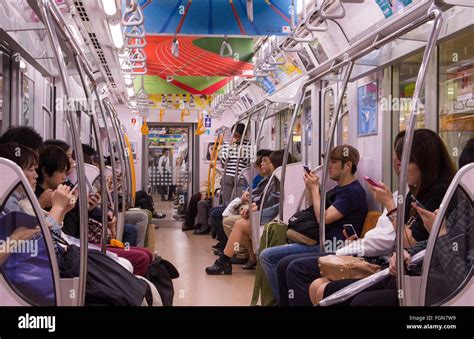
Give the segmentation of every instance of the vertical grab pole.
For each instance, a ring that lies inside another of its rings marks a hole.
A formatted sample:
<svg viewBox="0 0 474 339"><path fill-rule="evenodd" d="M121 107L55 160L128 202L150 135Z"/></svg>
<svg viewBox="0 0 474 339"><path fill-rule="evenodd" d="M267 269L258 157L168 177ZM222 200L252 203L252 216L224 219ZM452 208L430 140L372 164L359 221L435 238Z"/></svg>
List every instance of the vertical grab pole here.
<svg viewBox="0 0 474 339"><path fill-rule="evenodd" d="M252 183L250 183L249 192L249 218L251 233L252 243L252 247L255 254L257 253L259 245L259 225L255 224L252 216L253 212L251 207L253 202L252 197L253 190ZM263 130L263 126L267 116L269 109L269 105L268 102L265 106L264 111L256 136L255 140L252 139L251 141L255 145L251 145L252 153L256 157L257 150L259 145L260 137ZM255 165L251 164L250 173L250 177L252 181L255 174ZM263 201L261 207L263 209Z"/></svg>
<svg viewBox="0 0 474 339"><path fill-rule="evenodd" d="M208 171L208 184L207 197L210 197L211 195L211 176L212 166L216 152L217 148L218 141L220 138L220 132L219 132L215 139L212 150L210 155L210 159ZM207 149L206 151L206 157L207 155Z"/></svg>
<svg viewBox="0 0 474 339"><path fill-rule="evenodd" d="M118 221L119 208L118 207L118 186L117 177L115 169L115 154L114 154L112 142L107 124L106 114L109 115L108 109L104 105L104 104L100 98L96 87L95 90L96 96L99 101L99 106L101 113L102 118L104 122L106 134L106 137L109 149L112 171L112 180L114 188L113 191L114 214Z"/></svg>
<svg viewBox="0 0 474 339"><path fill-rule="evenodd" d="M247 130L250 123L252 114L250 114L248 118L247 124L245 126L240 142L238 149L237 160L236 167L236 171L234 179L234 188L231 196L231 200L232 200L236 197L237 193L237 186L240 173L239 171L240 159L241 155L242 147Z"/></svg>
<svg viewBox="0 0 474 339"><path fill-rule="evenodd" d="M221 196L222 200L221 201L223 204L224 205L226 204L225 197L225 184L227 172L228 163L230 152L230 148L231 144L229 142L229 146L227 150L226 159L224 166L223 177L222 175L223 185L221 185ZM238 122L237 120L237 123L232 127L231 132L231 142Z"/></svg>
<svg viewBox="0 0 474 339"><path fill-rule="evenodd" d="M325 209L326 201L326 192L328 172L329 161L330 161L329 157L336 127L339 120L339 116L341 109L345 90L347 87L351 72L352 72L354 61L350 61L346 67L346 68L336 106L336 110L332 120L329 135L325 145L324 160L323 171L322 178L320 184L321 194L320 211L319 236L320 252L325 253L325 228L326 224L325 220L326 208Z"/></svg>
<svg viewBox="0 0 474 339"><path fill-rule="evenodd" d="M212 176L211 183L212 181L212 190L211 194L213 199L215 195L215 178L217 170L217 163L218 155L220 150L221 144L222 144L225 132L225 128L221 133L219 138L215 155L213 159L214 166Z"/></svg>
<svg viewBox="0 0 474 339"><path fill-rule="evenodd" d="M279 218L280 222L283 222L283 208L285 196L284 195L284 185L286 173L286 167L288 162L289 148L292 141L292 134L297 115L300 108L303 102L304 98L304 89L307 85L306 83L306 79L303 79L299 88L296 93L301 93L296 104L291 118L290 125L288 129L288 133L287 138L285 141L284 157L283 158L280 185L279 213Z"/></svg>
<svg viewBox="0 0 474 339"><path fill-rule="evenodd" d="M416 115L420 114L418 101L420 92L424 84L427 69L429 60L434 50L443 21L442 11L434 5L429 11L434 17L434 24L427 43L418 75L412 100L412 106L404 140L399 179L399 189L397 209L396 244L397 276L397 281L398 295L400 306L406 306L405 296L404 263L403 255L404 249L403 243L405 223L405 197L407 193L407 175L414 132Z"/></svg>
<svg viewBox="0 0 474 339"><path fill-rule="evenodd" d="M123 175L125 180L124 180L127 184L126 189L127 195L127 199L130 206L132 205L132 170L130 167L130 160L127 146L125 143L125 130L124 132L125 127L121 124L116 111L112 105L112 110L114 113L114 120L117 127L117 131L120 138L120 143L122 151L122 157L124 161L123 166L125 171ZM125 195L125 190L124 193Z"/></svg>
<svg viewBox="0 0 474 339"><path fill-rule="evenodd" d="M100 140L100 136L99 127L96 114L91 104L90 113L92 121L93 130L97 146L97 151L99 159L99 166L101 186L102 198L101 196L102 214L102 230L101 251L106 254L107 236L107 211L108 201L107 186L105 170L105 163L103 155L102 146ZM92 102L88 90L85 79L83 75L82 68L78 55L74 52L74 58L77 68L79 72L80 78L84 91L87 101L90 105ZM96 84L92 78L90 79L95 89ZM100 106L100 101L97 97L99 104Z"/></svg>
<svg viewBox="0 0 474 339"><path fill-rule="evenodd" d="M118 132L116 124L113 116L113 112L111 110L111 106L109 102L104 102L104 103L106 107L105 111L107 112L113 128L115 137L116 137L117 145L119 149L119 153L123 153L121 155L121 164L120 164L122 175L122 211L123 212L125 217L126 205L126 196L123 184L124 184L125 169L125 165L122 157L124 150L122 149L122 145L120 142L120 136ZM113 170L114 174L116 170L114 166ZM117 225L117 229L118 231L118 226L120 225ZM116 187L117 191L118 187ZM124 225L119 226L121 227Z"/></svg>
<svg viewBox="0 0 474 339"><path fill-rule="evenodd" d="M80 227L80 269L77 300L77 306L83 306L85 299L88 247L88 228L86 227L88 218L86 190L81 188L79 191L79 197L78 201L79 205ZM46 29L51 41L62 81L61 80L65 98L69 98L69 85L66 70L66 66L62 55L62 51L56 34L54 25L51 18L51 4L49 0L41 0L40 7ZM71 129L73 144L77 166L78 183L85 183L86 181L82 148L78 126L75 116L72 111L68 109L66 104L66 113Z"/></svg>

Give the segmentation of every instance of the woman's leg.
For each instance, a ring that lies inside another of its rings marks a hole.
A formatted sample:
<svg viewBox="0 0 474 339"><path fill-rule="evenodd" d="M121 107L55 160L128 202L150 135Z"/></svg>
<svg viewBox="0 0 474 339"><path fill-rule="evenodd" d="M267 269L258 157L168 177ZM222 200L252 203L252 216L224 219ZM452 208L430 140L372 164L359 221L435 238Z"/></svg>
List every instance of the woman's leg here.
<svg viewBox="0 0 474 339"><path fill-rule="evenodd" d="M250 226L248 220L243 219L236 222L225 247L223 253L215 262L213 266L206 268L206 273L211 275L228 274L232 274L232 266L230 262L231 258L239 248L239 243L243 242L245 246L250 246L250 252L252 252L251 242L249 238Z"/></svg>
<svg viewBox="0 0 474 339"><path fill-rule="evenodd" d="M235 223L233 228L229 236L226 247L224 249L224 253L227 257L231 257L238 251L240 247L240 243L248 249L250 258L256 259L253 253L252 249L252 245L249 237L250 231L250 225L248 219L238 219Z"/></svg>

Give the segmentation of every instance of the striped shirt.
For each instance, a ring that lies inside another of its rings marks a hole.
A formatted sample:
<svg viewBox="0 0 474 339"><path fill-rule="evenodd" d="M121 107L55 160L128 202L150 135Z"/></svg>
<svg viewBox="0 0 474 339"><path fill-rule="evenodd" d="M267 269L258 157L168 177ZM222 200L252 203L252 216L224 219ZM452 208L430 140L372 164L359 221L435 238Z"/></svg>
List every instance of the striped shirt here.
<svg viewBox="0 0 474 339"><path fill-rule="evenodd" d="M244 169L250 166L251 156L251 147L249 142L244 140L240 152L240 160L238 156L239 152L240 142L232 144L225 142L221 147L219 154L219 158L224 168L226 162L228 162L227 167L226 175L235 177L237 170L237 162L239 159L238 172L239 173Z"/></svg>

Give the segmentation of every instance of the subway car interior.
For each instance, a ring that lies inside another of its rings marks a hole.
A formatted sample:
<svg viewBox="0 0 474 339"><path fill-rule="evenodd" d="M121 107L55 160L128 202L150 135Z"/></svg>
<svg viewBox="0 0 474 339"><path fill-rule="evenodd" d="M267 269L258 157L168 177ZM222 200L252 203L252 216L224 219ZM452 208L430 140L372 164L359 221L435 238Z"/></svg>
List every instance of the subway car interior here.
<svg viewBox="0 0 474 339"><path fill-rule="evenodd" d="M470 0L159 0L0 0L0 306L318 306L317 310L338 306L474 306L474 212L474 1Z"/></svg>

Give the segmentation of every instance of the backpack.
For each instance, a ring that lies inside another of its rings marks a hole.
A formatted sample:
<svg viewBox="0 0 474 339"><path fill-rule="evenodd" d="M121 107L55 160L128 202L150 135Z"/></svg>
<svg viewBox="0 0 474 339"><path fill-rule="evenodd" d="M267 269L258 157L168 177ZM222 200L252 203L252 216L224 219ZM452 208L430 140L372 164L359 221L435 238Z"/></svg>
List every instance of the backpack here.
<svg viewBox="0 0 474 339"><path fill-rule="evenodd" d="M251 305L255 307L260 295L261 305L264 306L276 306L277 304L266 276L260 264L259 260L257 260L256 274L255 279ZM274 220L264 225L264 230L260 242L259 252L266 248L283 245L287 244L287 238L286 234L287 230L287 225L276 220Z"/></svg>
<svg viewBox="0 0 474 339"><path fill-rule="evenodd" d="M179 277L179 273L172 263L158 256L157 256L153 262L149 266L146 278L155 286L159 293L162 300L163 306L172 306L173 302L174 293L174 289L172 279L175 279Z"/></svg>
<svg viewBox="0 0 474 339"><path fill-rule="evenodd" d="M146 193L146 192L142 190L137 192L136 193L136 201L135 206L140 208L143 209L149 210L153 215L155 212L154 204L152 196Z"/></svg>

